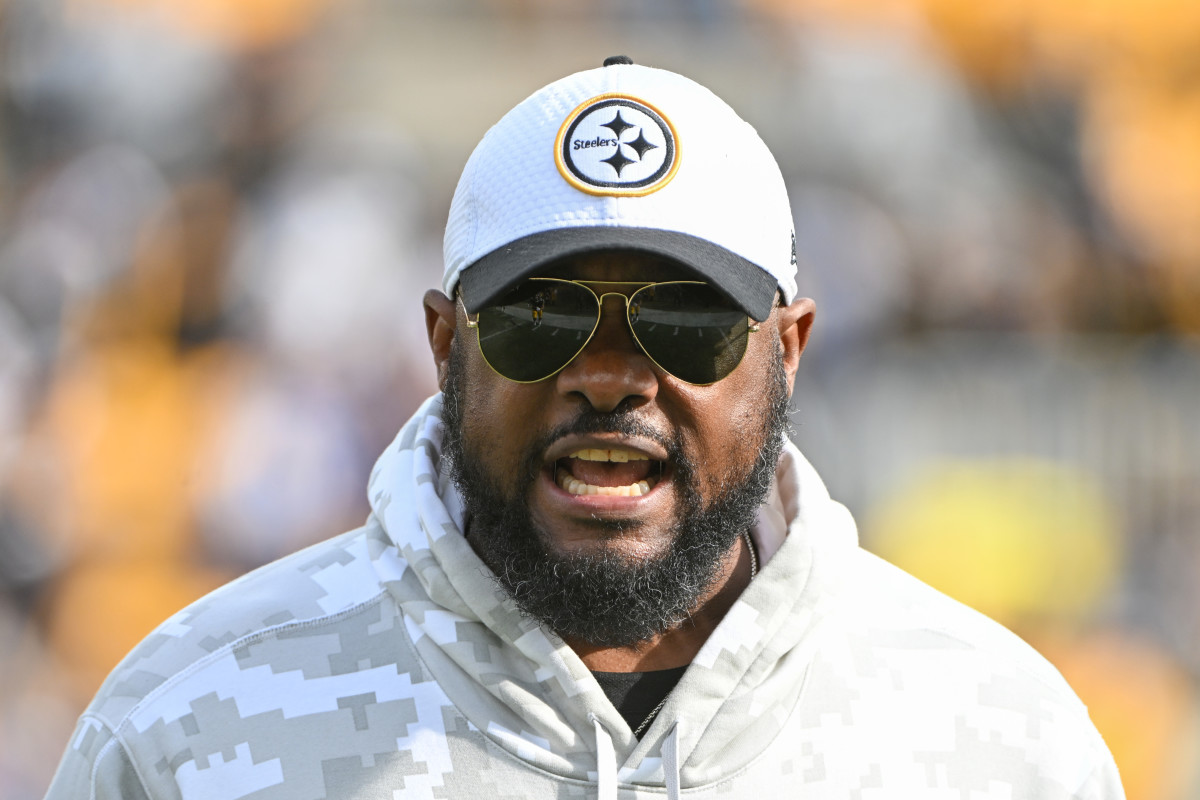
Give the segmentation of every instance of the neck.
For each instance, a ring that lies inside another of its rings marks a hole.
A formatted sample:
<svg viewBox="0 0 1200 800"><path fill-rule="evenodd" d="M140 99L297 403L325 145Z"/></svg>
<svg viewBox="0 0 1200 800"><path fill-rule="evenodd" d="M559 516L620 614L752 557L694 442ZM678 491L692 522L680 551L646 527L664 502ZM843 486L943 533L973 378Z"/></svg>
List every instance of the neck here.
<svg viewBox="0 0 1200 800"><path fill-rule="evenodd" d="M598 645L573 638L565 638L566 643L575 651L589 670L607 672L637 672L667 669L689 665L706 641L752 578L752 554L745 536L739 536L722 563L717 579L685 622L648 640L627 646Z"/></svg>

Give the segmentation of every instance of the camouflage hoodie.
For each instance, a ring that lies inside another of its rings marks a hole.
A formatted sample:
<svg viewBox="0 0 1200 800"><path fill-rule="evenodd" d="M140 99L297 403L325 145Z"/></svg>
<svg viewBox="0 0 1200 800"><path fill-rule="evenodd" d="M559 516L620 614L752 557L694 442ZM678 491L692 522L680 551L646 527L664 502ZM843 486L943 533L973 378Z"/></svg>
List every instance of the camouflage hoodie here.
<svg viewBox="0 0 1200 800"><path fill-rule="evenodd" d="M463 538L461 499L440 468L440 396L428 400L379 460L369 482L372 513L365 526L257 570L178 613L144 641L112 674L80 721L51 788L49 798L478 798L785 796L812 798L883 797L1122 798L1111 757L1076 697L1052 668L1013 635L858 548L853 522L793 445L786 446L773 489L752 532L764 567L704 646L639 742L574 652L548 631L520 615Z"/></svg>

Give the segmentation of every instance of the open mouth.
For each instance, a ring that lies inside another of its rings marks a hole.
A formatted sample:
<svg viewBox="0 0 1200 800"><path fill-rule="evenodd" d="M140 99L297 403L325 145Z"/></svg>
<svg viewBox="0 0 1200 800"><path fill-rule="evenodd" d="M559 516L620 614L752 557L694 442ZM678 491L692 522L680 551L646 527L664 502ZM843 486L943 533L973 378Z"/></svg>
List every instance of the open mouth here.
<svg viewBox="0 0 1200 800"><path fill-rule="evenodd" d="M591 495L637 497L647 493L663 478L664 462L651 459L640 453L621 448L581 448L556 461L554 478L557 485L565 491L574 495Z"/></svg>

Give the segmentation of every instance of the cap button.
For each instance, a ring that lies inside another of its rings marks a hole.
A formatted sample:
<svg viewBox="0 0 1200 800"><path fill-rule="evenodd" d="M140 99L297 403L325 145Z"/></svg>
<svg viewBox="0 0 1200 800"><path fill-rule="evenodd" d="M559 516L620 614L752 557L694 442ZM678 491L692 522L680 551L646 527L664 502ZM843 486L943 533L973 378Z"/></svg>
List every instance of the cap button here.
<svg viewBox="0 0 1200 800"><path fill-rule="evenodd" d="M607 67L615 65L631 65L634 63L632 59L625 55L616 55L606 58L603 62L603 66Z"/></svg>

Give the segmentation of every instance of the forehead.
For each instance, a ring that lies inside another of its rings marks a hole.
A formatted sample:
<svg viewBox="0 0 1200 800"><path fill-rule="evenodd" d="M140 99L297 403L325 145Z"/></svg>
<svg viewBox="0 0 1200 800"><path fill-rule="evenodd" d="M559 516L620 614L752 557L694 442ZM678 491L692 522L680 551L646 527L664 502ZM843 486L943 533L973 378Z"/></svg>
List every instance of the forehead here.
<svg viewBox="0 0 1200 800"><path fill-rule="evenodd" d="M637 251L607 250L573 256L554 262L538 273L538 277L553 277L578 280L651 282L675 280L705 280L702 276L680 263L663 257Z"/></svg>

